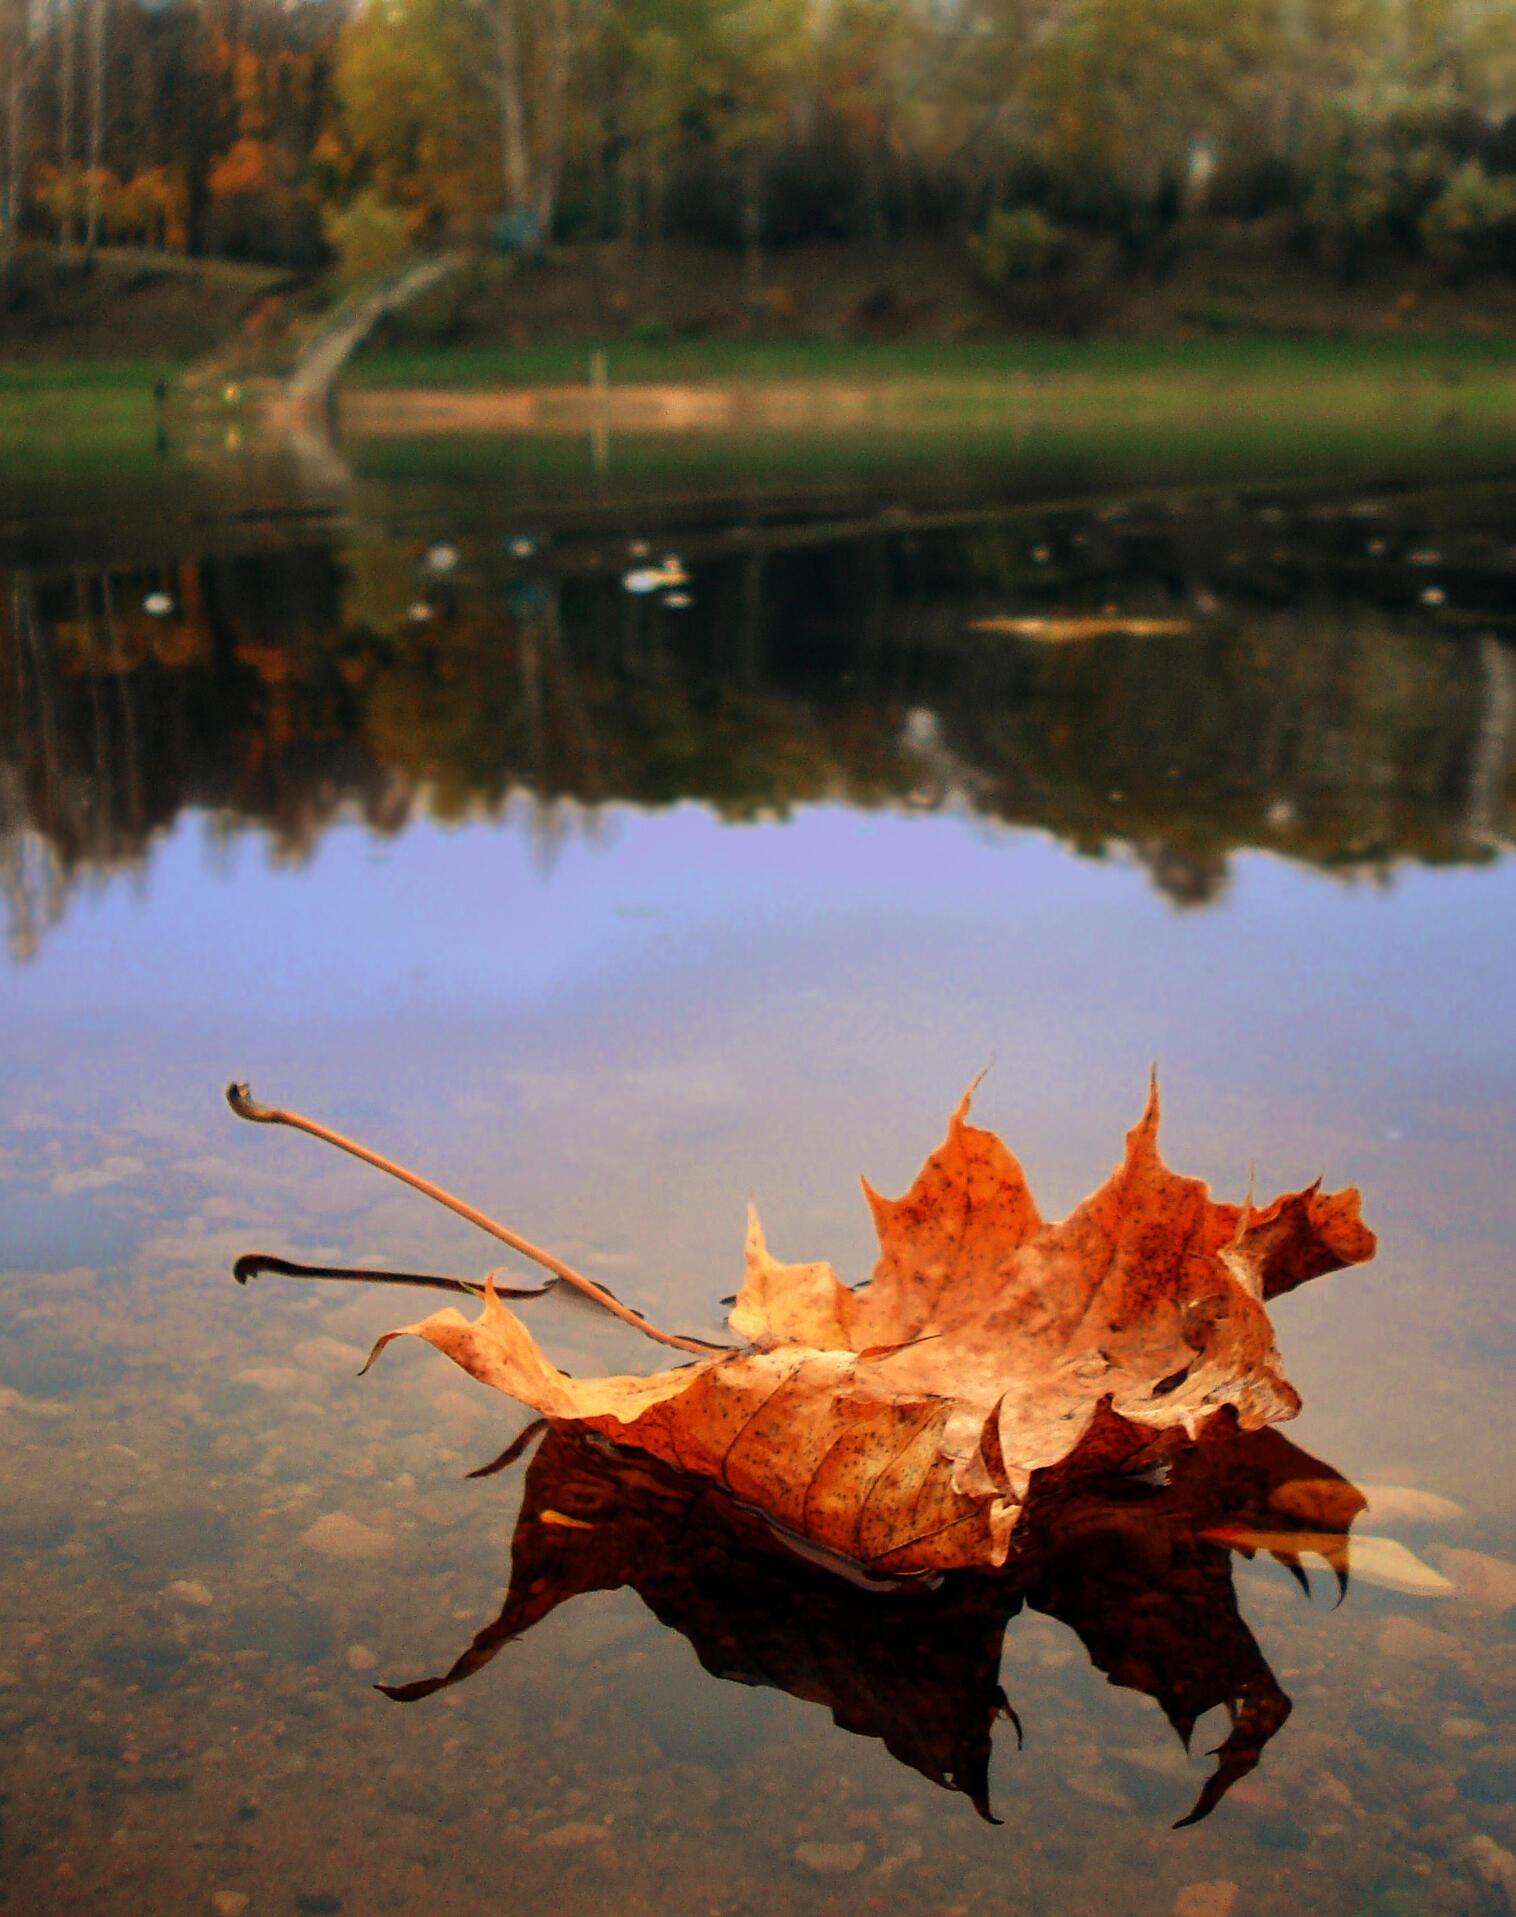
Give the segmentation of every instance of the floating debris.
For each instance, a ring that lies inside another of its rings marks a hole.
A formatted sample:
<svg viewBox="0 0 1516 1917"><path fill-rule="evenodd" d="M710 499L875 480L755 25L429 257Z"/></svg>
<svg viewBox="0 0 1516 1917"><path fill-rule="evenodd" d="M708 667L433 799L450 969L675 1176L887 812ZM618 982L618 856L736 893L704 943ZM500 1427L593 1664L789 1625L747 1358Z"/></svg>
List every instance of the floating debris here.
<svg viewBox="0 0 1516 1917"><path fill-rule="evenodd" d="M434 574L441 575L450 573L457 568L460 557L458 549L451 544L439 543L429 548L424 556L423 563L426 569Z"/></svg>
<svg viewBox="0 0 1516 1917"><path fill-rule="evenodd" d="M508 541L507 549L511 557L518 559L529 559L538 551L538 541L530 536L518 535Z"/></svg>
<svg viewBox="0 0 1516 1917"><path fill-rule="evenodd" d="M664 594L661 602L666 608L674 610L682 610L690 608L693 604L693 598L689 593L682 591L671 591Z"/></svg>
<svg viewBox="0 0 1516 1917"><path fill-rule="evenodd" d="M1183 635L1192 630L1192 621L1180 619L1125 618L1111 613L1099 616L1041 616L1019 617L996 615L970 622L967 630L1012 636L1050 644L1071 643L1105 636L1158 637Z"/></svg>
<svg viewBox="0 0 1516 1917"><path fill-rule="evenodd" d="M1434 608L1443 606L1446 601L1446 593L1440 586L1427 586L1419 595L1420 603L1428 607Z"/></svg>
<svg viewBox="0 0 1516 1917"><path fill-rule="evenodd" d="M634 569L623 575L622 583L625 590L636 595L681 588L688 583L689 575L677 555L666 555L659 565Z"/></svg>
<svg viewBox="0 0 1516 1917"><path fill-rule="evenodd" d="M425 623L431 621L435 616L434 610L427 602L418 600L412 603L408 610L408 616L413 623Z"/></svg>
<svg viewBox="0 0 1516 1917"><path fill-rule="evenodd" d="M148 594L143 601L143 610L155 617L167 617L175 611L175 602L167 592L155 591Z"/></svg>

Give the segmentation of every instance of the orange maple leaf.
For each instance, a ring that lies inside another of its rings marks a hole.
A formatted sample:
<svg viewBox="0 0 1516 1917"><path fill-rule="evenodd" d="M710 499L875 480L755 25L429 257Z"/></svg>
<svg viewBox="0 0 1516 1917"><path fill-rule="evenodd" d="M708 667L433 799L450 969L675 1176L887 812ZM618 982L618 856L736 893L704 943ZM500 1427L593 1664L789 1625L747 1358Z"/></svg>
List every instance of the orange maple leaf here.
<svg viewBox="0 0 1516 1917"><path fill-rule="evenodd" d="M947 1137L902 1199L885 1200L866 1186L882 1246L871 1284L853 1292L824 1264L782 1265L769 1254L755 1213L749 1227L746 1276L729 1321L746 1345L653 1375L574 1379L554 1366L490 1281L477 1320L449 1308L379 1339L368 1363L398 1336L420 1336L477 1378L561 1425L579 1427L721 1485L783 1529L838 1557L895 1575L1003 1565L1028 1497L1092 1473L1150 1465L1214 1425L1251 1431L1296 1415L1301 1400L1283 1375L1265 1302L1312 1277L1374 1256L1355 1190L1323 1195L1317 1184L1260 1208L1213 1203L1206 1183L1171 1172L1158 1153L1157 1082L1118 1169L1062 1223L1044 1224L1017 1161L996 1136L967 1122L971 1091L952 1118ZM530 1246L525 1249L607 1303L607 1293ZM243 1114L295 1122L345 1146L335 1134L248 1103ZM404 1172L402 1176L480 1221L482 1217ZM651 1334L698 1351L698 1342ZM520 1249L526 1243L483 1220Z"/></svg>

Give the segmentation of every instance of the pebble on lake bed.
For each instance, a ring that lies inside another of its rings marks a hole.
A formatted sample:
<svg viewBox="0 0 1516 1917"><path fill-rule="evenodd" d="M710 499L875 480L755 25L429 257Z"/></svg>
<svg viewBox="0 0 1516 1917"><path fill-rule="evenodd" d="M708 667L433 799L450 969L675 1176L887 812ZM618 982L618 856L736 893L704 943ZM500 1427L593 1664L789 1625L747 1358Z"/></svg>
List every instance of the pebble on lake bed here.
<svg viewBox="0 0 1516 1917"><path fill-rule="evenodd" d="M1177 1895L1174 1908L1174 1917L1230 1917L1238 1895L1237 1883L1224 1880L1192 1883L1180 1889Z"/></svg>
<svg viewBox="0 0 1516 1917"><path fill-rule="evenodd" d="M211 1893L210 1904L217 1917L241 1917L250 1904L250 1897L248 1893L227 1889L219 1889Z"/></svg>
<svg viewBox="0 0 1516 1917"><path fill-rule="evenodd" d="M355 1672L365 1672L375 1668L378 1660L374 1652L364 1645L356 1644L348 1648L346 1659L349 1668Z"/></svg>
<svg viewBox="0 0 1516 1917"><path fill-rule="evenodd" d="M540 1834L533 1841L534 1848L571 1849L602 1842L609 1837L606 1826L583 1821L563 1823Z"/></svg>
<svg viewBox="0 0 1516 1917"><path fill-rule="evenodd" d="M1376 1640L1378 1655L1392 1658L1445 1659L1458 1653L1460 1646L1459 1639L1447 1632L1436 1629L1407 1616L1398 1614L1385 1619L1379 1628Z"/></svg>
<svg viewBox="0 0 1516 1917"><path fill-rule="evenodd" d="M357 1560L387 1557L396 1549L393 1535L367 1525L343 1512L331 1512L319 1517L300 1535L300 1542L309 1548L338 1559Z"/></svg>
<svg viewBox="0 0 1516 1917"><path fill-rule="evenodd" d="M165 1595L180 1603L200 1608L210 1607L214 1602L213 1594L205 1584L198 1580L179 1579L172 1582L165 1589Z"/></svg>
<svg viewBox="0 0 1516 1917"><path fill-rule="evenodd" d="M854 1873L863 1863L866 1852L863 1842L856 1841L848 1843L805 1842L796 1846L794 1853L795 1860L808 1870L818 1875L840 1875Z"/></svg>
<svg viewBox="0 0 1516 1917"><path fill-rule="evenodd" d="M256 1365L243 1368L233 1374L232 1382L251 1385L260 1389L275 1392L291 1391L309 1385L311 1381L305 1373L293 1367L278 1365Z"/></svg>
<svg viewBox="0 0 1516 1917"><path fill-rule="evenodd" d="M1516 1916L1516 1856L1488 1836L1481 1834L1470 1839L1469 1852L1476 1872L1488 1884L1502 1891L1509 1909Z"/></svg>
<svg viewBox="0 0 1516 1917"><path fill-rule="evenodd" d="M1441 1571L1454 1583L1459 1598L1481 1609L1504 1611L1516 1607L1516 1564L1481 1552L1465 1549L1448 1549L1436 1554Z"/></svg>

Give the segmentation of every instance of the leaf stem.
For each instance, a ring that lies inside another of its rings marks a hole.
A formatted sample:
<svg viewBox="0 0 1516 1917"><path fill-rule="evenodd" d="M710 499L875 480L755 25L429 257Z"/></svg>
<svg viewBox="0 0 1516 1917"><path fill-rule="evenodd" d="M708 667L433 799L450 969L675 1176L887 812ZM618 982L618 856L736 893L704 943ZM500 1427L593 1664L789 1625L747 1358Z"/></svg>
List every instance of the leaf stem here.
<svg viewBox="0 0 1516 1917"><path fill-rule="evenodd" d="M587 1276L439 1186L378 1153L313 1120L286 1109L265 1106L253 1100L248 1085L234 1082L227 1087L226 1096L233 1113L252 1122L285 1125L328 1143L378 1168L447 1208L547 1270L575 1290L654 1341L667 1346L703 1355L730 1347L661 1330Z"/></svg>
<svg viewBox="0 0 1516 1917"><path fill-rule="evenodd" d="M341 1267L300 1263L274 1254L252 1251L237 1257L232 1274L240 1285L265 1274L306 1279L448 1290L483 1299L487 1280L467 1280L448 1275L396 1272L383 1268ZM550 1279L546 1285L527 1288L511 1287L496 1282L497 1296L521 1300L546 1296L556 1281Z"/></svg>

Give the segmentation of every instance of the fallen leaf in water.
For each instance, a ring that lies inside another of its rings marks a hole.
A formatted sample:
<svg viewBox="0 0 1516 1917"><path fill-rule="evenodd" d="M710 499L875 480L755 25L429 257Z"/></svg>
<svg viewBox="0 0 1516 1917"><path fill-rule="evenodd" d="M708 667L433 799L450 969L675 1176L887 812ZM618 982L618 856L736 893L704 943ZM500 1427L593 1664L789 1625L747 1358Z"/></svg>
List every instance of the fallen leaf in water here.
<svg viewBox="0 0 1516 1917"><path fill-rule="evenodd" d="M1073 643L1108 636L1141 637L1181 636L1192 630L1188 620L1127 618L1115 616L1024 616L992 615L970 622L967 630L1011 636L1052 644Z"/></svg>
<svg viewBox="0 0 1516 1917"><path fill-rule="evenodd" d="M746 1278L729 1320L748 1347L650 1375L576 1379L555 1368L491 1285L477 1321L450 1308L380 1339L369 1362L398 1336L420 1336L478 1378L560 1424L578 1426L723 1486L783 1529L838 1557L895 1575L1003 1564L1028 1497L1116 1467L1154 1464L1212 1428L1252 1430L1294 1416L1301 1401L1282 1373L1265 1302L1315 1276L1372 1257L1376 1241L1360 1220L1357 1191L1323 1194L1316 1185L1259 1208L1214 1203L1204 1182L1174 1174L1159 1156L1157 1086L1113 1176L1062 1223L1044 1224L1017 1161L994 1134L970 1125L965 1097L942 1144L902 1199L885 1200L865 1185L882 1246L871 1284L852 1292L826 1264L784 1265L770 1255L755 1214L749 1228Z"/></svg>

